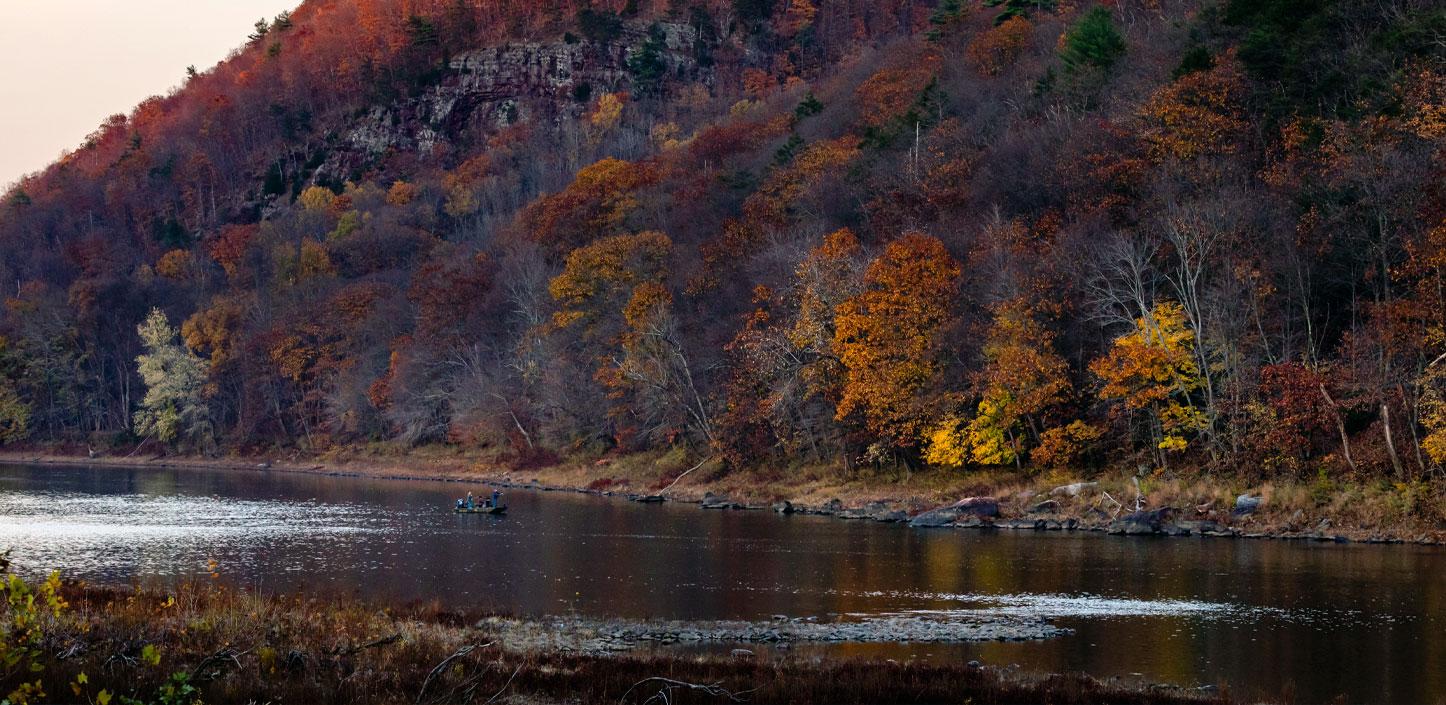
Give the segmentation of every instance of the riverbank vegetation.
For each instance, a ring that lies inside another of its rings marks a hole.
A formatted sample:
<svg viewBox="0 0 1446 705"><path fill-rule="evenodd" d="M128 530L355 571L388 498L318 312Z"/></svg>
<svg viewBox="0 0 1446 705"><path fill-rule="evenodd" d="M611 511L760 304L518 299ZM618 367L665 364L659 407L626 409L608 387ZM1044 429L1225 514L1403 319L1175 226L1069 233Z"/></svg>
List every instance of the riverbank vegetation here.
<svg viewBox="0 0 1446 705"><path fill-rule="evenodd" d="M0 699L18 705L60 702L137 705L181 705L266 702L346 703L539 703L744 702L917 703L921 702L1183 704L1222 705L1233 701L1225 694L1142 684L1104 683L1083 675L1036 676L993 667L800 658L742 652L707 655L672 654L665 649L611 654L535 648L490 631L489 621L434 604L384 608L346 599L267 596L223 586L213 575L169 587L116 590L65 584L56 577L35 586L6 574L0 641Z"/></svg>
<svg viewBox="0 0 1446 705"><path fill-rule="evenodd" d="M262 22L235 56L107 124L53 166L10 187L0 204L0 281L15 283L0 311L0 441L125 456L147 445L179 453L317 456L370 446L458 449L515 470L667 455L740 492L841 483L863 495L903 477L1004 495L1095 477L1153 505L1225 507L1229 493L1266 490L1289 508L1362 526L1442 527L1446 444L1446 193L1446 67L1440 47L1446 13L1427 0L1131 0L1107 3L842 0L530 3L309 0L284 18ZM584 485L616 479L598 465Z"/></svg>

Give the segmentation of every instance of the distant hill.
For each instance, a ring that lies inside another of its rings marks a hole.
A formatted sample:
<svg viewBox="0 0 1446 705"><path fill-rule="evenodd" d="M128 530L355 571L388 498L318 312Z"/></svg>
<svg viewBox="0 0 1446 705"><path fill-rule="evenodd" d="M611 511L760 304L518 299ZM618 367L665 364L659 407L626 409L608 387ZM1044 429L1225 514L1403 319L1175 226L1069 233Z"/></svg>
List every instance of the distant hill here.
<svg viewBox="0 0 1446 705"><path fill-rule="evenodd" d="M784 463L974 466L1220 466L1312 476L1321 469L1419 478L1446 460L1446 193L1446 10L1427 0L1132 0L1104 3L1045 0L749 0L505 3L494 0L314 0L261 24L228 61L102 125L82 146L6 193L0 206L0 279L10 287L0 321L0 441L132 446L147 437L187 450L447 443L492 448L519 465L577 453L676 447L738 467Z"/></svg>

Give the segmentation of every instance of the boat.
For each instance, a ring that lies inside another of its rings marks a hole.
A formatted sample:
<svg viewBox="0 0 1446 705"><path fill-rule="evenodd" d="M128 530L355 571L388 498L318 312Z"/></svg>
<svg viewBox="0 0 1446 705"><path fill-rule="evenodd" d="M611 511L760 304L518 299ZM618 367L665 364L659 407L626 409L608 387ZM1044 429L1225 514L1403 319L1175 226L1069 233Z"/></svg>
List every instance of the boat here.
<svg viewBox="0 0 1446 705"><path fill-rule="evenodd" d="M477 506L472 508L460 507L454 507L454 513L477 514L504 515L507 511L508 507L506 504L494 507Z"/></svg>

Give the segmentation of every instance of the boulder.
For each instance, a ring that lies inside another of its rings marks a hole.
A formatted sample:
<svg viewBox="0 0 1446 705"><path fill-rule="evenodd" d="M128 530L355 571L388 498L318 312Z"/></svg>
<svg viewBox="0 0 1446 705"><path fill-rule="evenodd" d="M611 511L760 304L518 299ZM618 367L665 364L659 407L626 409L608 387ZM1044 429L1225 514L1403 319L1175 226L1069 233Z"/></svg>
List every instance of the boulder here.
<svg viewBox="0 0 1446 705"><path fill-rule="evenodd" d="M1050 496L1065 496L1074 497L1079 495L1098 486L1098 482L1080 482L1056 487L1049 492Z"/></svg>
<svg viewBox="0 0 1446 705"><path fill-rule="evenodd" d="M1169 522L1170 508L1166 507L1161 509L1139 511L1128 514L1111 523L1108 529L1109 533L1119 535L1142 535L1158 533L1171 533L1181 530Z"/></svg>
<svg viewBox="0 0 1446 705"><path fill-rule="evenodd" d="M939 528L954 524L960 517L960 513L952 507L943 507L921 513L909 520L909 526L919 528Z"/></svg>
<svg viewBox="0 0 1446 705"><path fill-rule="evenodd" d="M1233 512L1236 516L1251 514L1257 511L1263 503L1263 497L1246 494L1242 494L1237 497Z"/></svg>
<svg viewBox="0 0 1446 705"><path fill-rule="evenodd" d="M992 497L968 497L957 502L951 507L963 515L969 515L994 518L999 516L999 505L998 500Z"/></svg>
<svg viewBox="0 0 1446 705"><path fill-rule="evenodd" d="M955 523L966 517L983 518L993 518L999 515L998 501L991 497L968 497L948 506L938 508L921 513L909 520L910 526L925 528L934 528L947 526Z"/></svg>
<svg viewBox="0 0 1446 705"><path fill-rule="evenodd" d="M786 500L774 504L772 508L775 513L782 514L791 514L795 513L795 509L791 502Z"/></svg>

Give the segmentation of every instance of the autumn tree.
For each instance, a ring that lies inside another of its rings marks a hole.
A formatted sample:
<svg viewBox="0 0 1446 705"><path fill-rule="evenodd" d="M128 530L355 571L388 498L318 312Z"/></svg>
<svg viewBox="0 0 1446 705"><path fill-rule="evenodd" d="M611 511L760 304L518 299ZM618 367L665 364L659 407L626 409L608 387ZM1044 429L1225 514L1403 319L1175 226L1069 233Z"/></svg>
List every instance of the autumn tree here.
<svg viewBox="0 0 1446 705"><path fill-rule="evenodd" d="M209 363L191 352L179 341L177 332L160 309L154 309L137 330L147 352L137 358L138 371L147 389L146 393L135 416L135 433L145 436L153 435L163 443L178 442L188 447L205 450L212 444L214 430L206 397Z"/></svg>
<svg viewBox="0 0 1446 705"><path fill-rule="evenodd" d="M720 441L726 457L738 465L756 461L772 450L788 456L804 455L822 462L841 448L834 406L841 393L845 370L835 350L838 307L860 293L864 263L861 245L852 231L843 229L829 234L796 265L792 284L780 293L761 286L754 291L755 309L726 348L731 372L725 389L726 407L721 423Z"/></svg>
<svg viewBox="0 0 1446 705"><path fill-rule="evenodd" d="M1205 429L1207 421L1195 397L1203 385L1202 373L1192 352L1194 335L1186 323L1183 308L1177 303L1162 300L1146 315L1136 320L1134 330L1117 337L1106 355L1090 363L1090 369L1103 383L1098 394L1103 401L1119 401L1127 411L1145 411L1149 412L1150 432L1159 451L1181 451L1187 447L1190 437Z"/></svg>
<svg viewBox="0 0 1446 705"><path fill-rule="evenodd" d="M979 73L988 76L997 75L1013 64L1027 47L1033 36L1034 27L1030 21L1020 14L1008 18L1003 22L977 36L967 48L966 55L970 62Z"/></svg>
<svg viewBox="0 0 1446 705"><path fill-rule="evenodd" d="M982 350L984 365L974 380L981 396L974 419L962 424L958 418L948 419L931 433L927 461L938 465L958 467L967 459L982 465L1021 464L1028 445L1037 444L1044 429L1042 416L1052 408L1066 401L1071 388L1068 365L1054 350L1054 333L1039 322L1034 302L1018 298L998 304Z"/></svg>
<svg viewBox="0 0 1446 705"><path fill-rule="evenodd" d="M941 381L943 342L939 337L953 319L952 305L962 268L937 238L913 232L887 245L883 253L868 266L864 278L865 290L838 305L834 348L847 372L836 414L840 420L859 412L871 433L896 449L912 452L922 442L924 430L936 414L932 403Z"/></svg>
<svg viewBox="0 0 1446 705"><path fill-rule="evenodd" d="M532 239L559 254L623 230L629 216L639 207L638 190L655 182L661 177L654 165L607 158L584 168L577 173L572 183L561 191L538 199L523 212L522 221Z"/></svg>
<svg viewBox="0 0 1446 705"><path fill-rule="evenodd" d="M1155 92L1146 103L1141 112L1141 117L1145 124L1143 136L1154 158L1188 160L1203 156L1216 156L1236 153L1248 131L1244 106L1245 88L1244 76L1232 57L1218 62L1211 70L1191 72Z"/></svg>

